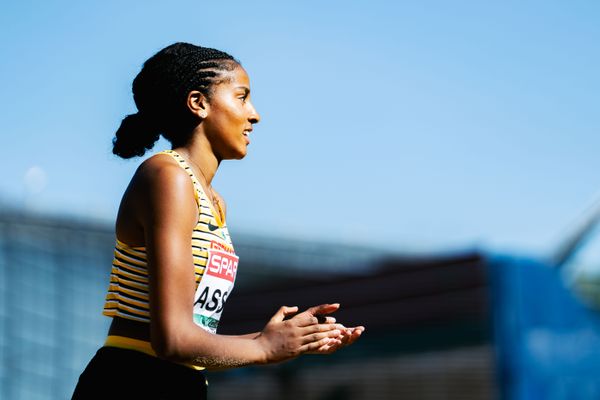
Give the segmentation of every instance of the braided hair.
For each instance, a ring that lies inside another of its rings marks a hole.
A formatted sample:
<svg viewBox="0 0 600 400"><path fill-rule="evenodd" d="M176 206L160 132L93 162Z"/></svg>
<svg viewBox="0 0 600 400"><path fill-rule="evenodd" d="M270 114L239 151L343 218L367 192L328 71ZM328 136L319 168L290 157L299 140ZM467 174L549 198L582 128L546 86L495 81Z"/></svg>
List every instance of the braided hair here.
<svg viewBox="0 0 600 400"><path fill-rule="evenodd" d="M130 158L142 155L153 147L161 134L176 147L187 143L198 121L185 105L189 91L198 90L209 100L214 86L227 80L229 72L241 64L229 54L215 49L197 46L187 43L175 43L161 50L145 62L140 72L133 81L132 89L134 100L139 112L124 117L113 139L113 153L123 158Z"/></svg>

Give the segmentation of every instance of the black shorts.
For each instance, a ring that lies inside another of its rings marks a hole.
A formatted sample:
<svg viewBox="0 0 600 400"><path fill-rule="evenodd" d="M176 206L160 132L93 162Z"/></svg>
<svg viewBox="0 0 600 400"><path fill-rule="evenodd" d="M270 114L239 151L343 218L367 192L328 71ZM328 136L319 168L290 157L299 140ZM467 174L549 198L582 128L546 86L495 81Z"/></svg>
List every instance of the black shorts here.
<svg viewBox="0 0 600 400"><path fill-rule="evenodd" d="M102 347L97 352L81 375L72 397L73 400L90 399L150 399L154 400L189 399L201 400L206 399L207 393L206 380L203 372L185 366L160 359L137 351L111 347Z"/></svg>

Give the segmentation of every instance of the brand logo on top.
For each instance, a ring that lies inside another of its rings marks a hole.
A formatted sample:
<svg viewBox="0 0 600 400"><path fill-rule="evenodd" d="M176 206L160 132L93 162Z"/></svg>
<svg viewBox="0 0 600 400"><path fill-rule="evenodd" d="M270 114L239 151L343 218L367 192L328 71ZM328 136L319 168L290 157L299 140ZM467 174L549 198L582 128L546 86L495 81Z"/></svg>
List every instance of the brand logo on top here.
<svg viewBox="0 0 600 400"><path fill-rule="evenodd" d="M212 242L207 266L205 272L209 275L214 276L229 281L233 283L236 276L239 259L233 252L226 251L227 247L217 243Z"/></svg>
<svg viewBox="0 0 600 400"><path fill-rule="evenodd" d="M224 251L228 253L234 254L234 249L229 246L220 243L215 241L211 241L211 249L216 249Z"/></svg>

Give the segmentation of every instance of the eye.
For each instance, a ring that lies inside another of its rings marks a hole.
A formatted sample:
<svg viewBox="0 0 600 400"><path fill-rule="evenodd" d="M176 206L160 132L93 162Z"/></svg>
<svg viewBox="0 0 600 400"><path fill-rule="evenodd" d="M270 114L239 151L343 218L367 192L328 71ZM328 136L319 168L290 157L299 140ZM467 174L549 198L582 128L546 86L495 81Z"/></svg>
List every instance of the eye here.
<svg viewBox="0 0 600 400"><path fill-rule="evenodd" d="M238 99L240 99L242 103L246 103L248 99L250 94L250 90L248 88L244 87L240 87L236 89L240 89L236 94Z"/></svg>

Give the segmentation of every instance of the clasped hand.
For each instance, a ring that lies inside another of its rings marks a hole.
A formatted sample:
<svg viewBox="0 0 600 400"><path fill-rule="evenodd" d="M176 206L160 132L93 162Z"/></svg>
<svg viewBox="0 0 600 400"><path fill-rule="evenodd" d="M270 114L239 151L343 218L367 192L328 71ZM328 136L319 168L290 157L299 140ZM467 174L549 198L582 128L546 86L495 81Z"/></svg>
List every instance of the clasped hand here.
<svg viewBox="0 0 600 400"><path fill-rule="evenodd" d="M265 363L271 363L278 362L293 358L305 353L316 354L330 354L345 346L352 344L359 338L365 328L361 326L348 328L336 322L335 318L328 315L338 310L341 305L337 304L324 304L312 307L301 313L298 313L298 307L291 307L283 306L275 313L257 338L265 352Z"/></svg>

